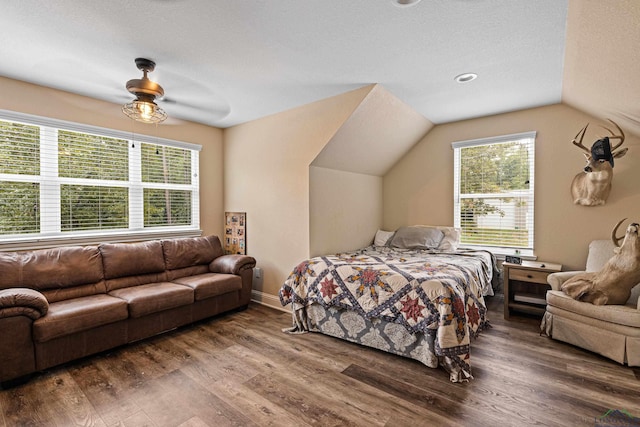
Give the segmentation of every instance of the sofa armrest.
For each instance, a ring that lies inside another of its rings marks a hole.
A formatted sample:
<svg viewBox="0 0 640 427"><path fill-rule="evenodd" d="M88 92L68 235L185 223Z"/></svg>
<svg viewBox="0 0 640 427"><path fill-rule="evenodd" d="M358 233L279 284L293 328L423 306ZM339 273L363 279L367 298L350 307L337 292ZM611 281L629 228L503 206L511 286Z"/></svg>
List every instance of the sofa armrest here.
<svg viewBox="0 0 640 427"><path fill-rule="evenodd" d="M35 290L27 288L9 288L0 291L0 318L4 318L23 315L35 320L43 316L48 312L49 304L43 294Z"/></svg>
<svg viewBox="0 0 640 427"><path fill-rule="evenodd" d="M547 281L553 290L560 291L563 283L573 277L579 274L584 273L584 271L566 271L564 272L553 273L547 276Z"/></svg>
<svg viewBox="0 0 640 427"><path fill-rule="evenodd" d="M252 257L244 255L223 255L218 257L211 262L209 266L209 271L216 273L222 273L239 275L244 270L255 268L256 260Z"/></svg>

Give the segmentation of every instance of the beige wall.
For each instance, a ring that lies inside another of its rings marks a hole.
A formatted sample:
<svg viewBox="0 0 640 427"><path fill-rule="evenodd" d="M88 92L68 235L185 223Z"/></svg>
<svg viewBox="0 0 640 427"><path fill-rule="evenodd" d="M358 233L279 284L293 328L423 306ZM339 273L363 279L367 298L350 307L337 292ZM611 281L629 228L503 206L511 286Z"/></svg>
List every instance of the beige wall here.
<svg viewBox="0 0 640 427"><path fill-rule="evenodd" d="M224 133L225 197L225 207L227 211L247 212L247 253L255 257L264 274L263 280L254 283L254 290L276 296L280 287L294 266L310 256L309 224L309 165L372 88L368 86L360 89L247 123L226 129Z"/></svg>
<svg viewBox="0 0 640 427"><path fill-rule="evenodd" d="M315 256L334 253L362 248L372 243L375 233L382 224L382 177L335 170L311 166L310 174L310 255Z"/></svg>
<svg viewBox="0 0 640 427"><path fill-rule="evenodd" d="M630 149L625 157L616 160L612 190L606 205L599 207L574 206L571 198L569 188L574 175L584 167L584 156L570 141L587 122L591 123L585 141L588 145L607 132L596 126L604 123L571 107L561 104L437 126L405 156L395 166L384 178L384 228L390 229L409 224L430 224L451 225L453 221L453 153L450 142L537 130L535 168L535 252L540 260L562 263L566 269L580 269L584 267L588 243L594 239L607 238L618 219L628 217L636 222L640 221L640 140L637 136L628 134L625 144Z"/></svg>
<svg viewBox="0 0 640 427"><path fill-rule="evenodd" d="M0 77L0 109L24 113L129 132L133 130L136 133L183 141L202 145L200 156L200 181L201 227L204 233L221 235L224 215L223 200L223 157L222 130L208 126L183 121L167 120L176 124L162 124L157 127L157 135L155 126L137 123L132 128L132 121L121 112L121 105L114 104L49 88ZM127 94L123 87L123 94Z"/></svg>

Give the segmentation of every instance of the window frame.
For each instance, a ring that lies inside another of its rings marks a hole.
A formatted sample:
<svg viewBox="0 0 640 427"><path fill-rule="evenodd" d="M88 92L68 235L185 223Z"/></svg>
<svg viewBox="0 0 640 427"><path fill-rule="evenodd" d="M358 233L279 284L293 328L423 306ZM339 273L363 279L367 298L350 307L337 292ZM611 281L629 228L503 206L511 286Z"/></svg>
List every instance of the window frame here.
<svg viewBox="0 0 640 427"><path fill-rule="evenodd" d="M529 131L520 133L453 142L452 147L454 154L454 226L461 229L461 215L460 208L462 198L490 198L494 196L507 197L510 193L495 193L479 194L475 193L461 194L461 150L466 148L506 143L527 140L529 168L529 188L527 192L529 202L527 206L528 226L528 237L529 247L513 247L497 246L486 244L471 244L460 242L461 246L476 249L487 250L501 257L505 255L516 255L526 259L535 259L535 241L534 237L535 215L535 147L536 131ZM517 193L512 193L514 198Z"/></svg>
<svg viewBox="0 0 640 427"><path fill-rule="evenodd" d="M40 175L0 174L1 181L12 181L38 183L40 187L40 233L0 235L0 250L21 250L77 244L93 244L101 242L121 242L147 240L157 238L188 237L201 235L199 201L199 153L202 149L201 145L100 127L5 110L0 110L0 121L15 122L40 127ZM59 176L57 168L58 157L57 134L59 130L127 140L129 176L126 181L73 178ZM128 228L72 231L61 231L61 185L75 185L122 187L128 188L129 198ZM189 150L191 154L191 184L171 184L147 182L142 181L142 163L141 148L142 144L151 144ZM144 202L143 193L145 188L176 190L188 190L191 194L191 225L144 227ZM54 164L52 169L51 164L52 158Z"/></svg>

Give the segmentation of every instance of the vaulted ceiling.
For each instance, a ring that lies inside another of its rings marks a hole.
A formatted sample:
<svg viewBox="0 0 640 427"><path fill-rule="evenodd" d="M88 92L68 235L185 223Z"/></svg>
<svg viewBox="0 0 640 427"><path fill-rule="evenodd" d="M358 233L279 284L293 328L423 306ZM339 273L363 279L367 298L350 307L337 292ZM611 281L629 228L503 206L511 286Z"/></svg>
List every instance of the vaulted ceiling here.
<svg viewBox="0 0 640 427"><path fill-rule="evenodd" d="M280 0L268 2L256 0L229 1L221 0L57 0L53 2L25 0L4 3L0 16L3 38L0 48L0 75L113 102L115 111L132 97L123 86L127 80L141 76L133 61L137 56L153 59L158 65L150 77L164 86L167 98L161 103L173 120L183 119L219 127L229 127L370 84L377 84L431 123L437 124L563 102L602 118L611 117L623 127L640 135L640 1L628 0L423 0L411 6L402 6L395 0ZM478 79L463 84L453 80L457 74L476 72Z"/></svg>

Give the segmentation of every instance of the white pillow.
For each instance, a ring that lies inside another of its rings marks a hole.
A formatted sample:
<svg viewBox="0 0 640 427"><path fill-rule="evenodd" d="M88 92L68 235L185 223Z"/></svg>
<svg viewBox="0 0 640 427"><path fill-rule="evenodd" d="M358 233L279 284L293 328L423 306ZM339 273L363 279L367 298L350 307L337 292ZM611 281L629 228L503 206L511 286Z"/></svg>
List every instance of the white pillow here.
<svg viewBox="0 0 640 427"><path fill-rule="evenodd" d="M404 249L437 249L444 237L444 233L436 228L430 227L401 227L396 232L391 242L391 246L394 247Z"/></svg>
<svg viewBox="0 0 640 427"><path fill-rule="evenodd" d="M451 227L437 227L444 233L444 237L438 249L445 251L454 251L458 248L460 241L461 230L459 228Z"/></svg>
<svg viewBox="0 0 640 427"><path fill-rule="evenodd" d="M392 231L387 231L381 230L379 229L376 233L374 240L374 245L377 246L387 246L394 234L394 232Z"/></svg>

